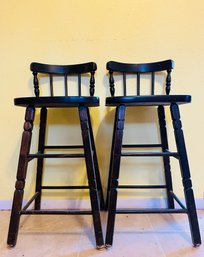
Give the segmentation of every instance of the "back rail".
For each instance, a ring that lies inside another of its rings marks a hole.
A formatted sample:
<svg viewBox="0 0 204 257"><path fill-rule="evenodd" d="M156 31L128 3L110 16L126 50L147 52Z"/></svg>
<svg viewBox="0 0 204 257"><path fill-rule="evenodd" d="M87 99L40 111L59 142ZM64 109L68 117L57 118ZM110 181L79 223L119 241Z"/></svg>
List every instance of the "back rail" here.
<svg viewBox="0 0 204 257"><path fill-rule="evenodd" d="M128 74L136 74L137 76L136 81L137 79L136 88L136 93L138 96L141 95L141 85L140 80L141 74L150 73L151 77L150 92L151 96L155 94L155 76L156 72L165 71L167 72L166 83L166 94L169 95L171 86L171 72L174 67L174 63L173 61L169 59L169 60L151 63L142 63L138 64L124 63L112 61L109 61L106 65L108 72L109 70L109 74L110 92L113 97L115 93L114 82L113 72L118 72L122 74L123 76L123 95L126 96L127 94L127 82L125 78Z"/></svg>
<svg viewBox="0 0 204 257"><path fill-rule="evenodd" d="M90 78L89 93L92 97L94 95L95 89L95 80L94 76L97 69L97 67L96 63L92 62L78 64L68 65L58 65L46 64L34 62L32 62L30 66L30 70L32 71L34 77L33 80L34 88L34 92L36 97L39 97L40 94L39 85L38 73L47 74L49 81L50 96L54 96L54 83L53 79L55 75L58 76L62 76L64 80L64 95L68 97L69 93L68 77L73 75L76 76L76 80L78 80L77 90L78 96L81 96L82 92L81 85L82 81L82 74L88 73L91 74Z"/></svg>

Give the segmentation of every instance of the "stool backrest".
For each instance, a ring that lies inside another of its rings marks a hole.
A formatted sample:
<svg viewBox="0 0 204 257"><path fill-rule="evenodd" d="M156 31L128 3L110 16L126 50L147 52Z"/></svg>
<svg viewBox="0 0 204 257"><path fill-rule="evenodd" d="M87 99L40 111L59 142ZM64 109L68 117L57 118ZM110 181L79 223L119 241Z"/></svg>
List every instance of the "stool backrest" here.
<svg viewBox="0 0 204 257"><path fill-rule="evenodd" d="M123 80L123 96L127 96L127 75L132 74L136 75L136 84L135 82L136 88L136 95L140 96L141 92L141 75L149 73L150 74L151 86L150 95L154 95L155 93L155 73L164 71L166 72L165 87L165 95L169 95L170 91L171 81L171 70L172 70L174 66L174 62L171 60L167 60L163 61L151 63L131 64L112 61L108 62L106 67L109 72L109 76L110 90L111 96L114 96L115 92L115 82L114 78L113 73L118 73L122 74Z"/></svg>
<svg viewBox="0 0 204 257"><path fill-rule="evenodd" d="M68 97L68 76L77 76L78 84L78 96L81 96L81 80L82 74L84 74L89 73L90 77L90 86L89 90L90 96L94 96L95 86L95 80L94 76L96 69L97 71L97 67L96 63L92 62L79 64L67 65L54 65L39 63L34 62L30 64L30 69L33 73L34 78L33 80L35 96L38 97L40 96L39 84L39 80L38 75L40 73L44 75L45 74L49 76L50 94L50 96L54 96L53 83L53 77L56 76L60 76L64 77L64 95Z"/></svg>

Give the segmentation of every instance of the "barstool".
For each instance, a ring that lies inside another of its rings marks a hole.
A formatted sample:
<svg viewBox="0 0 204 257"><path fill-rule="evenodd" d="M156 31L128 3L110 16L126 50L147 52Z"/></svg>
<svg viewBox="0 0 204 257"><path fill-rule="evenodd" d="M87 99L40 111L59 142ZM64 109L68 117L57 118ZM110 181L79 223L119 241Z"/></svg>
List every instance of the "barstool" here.
<svg viewBox="0 0 204 257"><path fill-rule="evenodd" d="M106 236L106 246L110 247L113 242L114 227L116 214L152 213L186 213L188 216L190 227L193 245L197 246L201 244L201 241L197 216L193 191L192 186L188 161L181 120L180 119L179 105L191 102L191 95L169 95L171 83L171 74L174 64L172 60L167 60L158 62L139 64L130 64L111 61L107 63L107 69L109 73L110 90L111 96L106 98L106 106L116 107L110 161L106 207L108 210L108 218ZM144 105L147 108L153 108L157 107L159 126L159 130L161 142L153 144L127 144L123 143L123 139L126 108L137 108ZM165 183L160 185L120 185L119 180L120 166L121 158L138 157L145 157L159 157L163 159ZM167 196L167 208L124 209L117 208L117 202L118 190L123 189L147 189L147 188L155 190L164 189ZM183 204L178 198L173 191L172 177L170 163L170 157L175 158L179 161L184 192L185 200L186 204ZM173 152L169 150L165 114L165 107L170 107L171 116L174 130L177 151ZM165 74L166 82L165 93L160 95L156 94L155 81L158 82ZM141 95L142 87L141 82L147 80L147 73L150 77L150 89L151 93L148 95ZM122 78L123 84L123 96L115 96L115 81L119 82ZM135 95L127 95L128 87L135 77L135 81L131 87L135 87ZM156 75L160 75L160 79L156 80ZM147 151L148 148L156 150L153 151ZM180 207L175 207L176 202ZM145 148L145 151L140 150Z"/></svg>
<svg viewBox="0 0 204 257"><path fill-rule="evenodd" d="M49 214L58 215L92 215L94 227L96 243L97 248L101 248L104 244L102 230L100 215L100 209L104 209L104 202L96 151L92 127L89 110L89 107L95 107L99 106L99 98L94 96L95 84L95 80L94 75L97 68L96 63L91 62L87 63L70 65L52 65L37 63L31 63L30 68L34 77L33 81L34 85L35 97L25 97L13 99L15 104L26 108L24 124L17 173L17 180L15 185L15 189L11 214L7 244L14 247L16 244L20 220L20 215L45 215ZM51 145L47 144L46 135L48 125L47 118L48 113L51 108L77 108L79 116L82 138L82 145ZM43 165L45 167L44 158L85 158L88 185L71 185L63 186L43 185ZM67 209L63 210L55 209L53 210L41 208L41 197L43 189L47 190L74 189L89 189L90 200L91 204L91 210L74 209L70 210ZM30 161L37 159L37 167L35 193L31 199L22 207L27 168ZM36 108L40 108L40 114L38 148L37 153L30 153L31 140ZM50 89L50 96L40 96L39 83L40 79L48 78ZM57 83L54 83L59 77L63 78L64 88L65 95L61 96L54 96L54 84L56 89ZM69 96L69 77L71 82L75 81L78 89L77 95ZM89 80L90 88L90 96L82 96L81 86L87 83ZM34 208L29 207L34 201ZM57 154L52 152L58 150ZM59 153L60 149L64 153ZM51 149L52 153L48 153Z"/></svg>

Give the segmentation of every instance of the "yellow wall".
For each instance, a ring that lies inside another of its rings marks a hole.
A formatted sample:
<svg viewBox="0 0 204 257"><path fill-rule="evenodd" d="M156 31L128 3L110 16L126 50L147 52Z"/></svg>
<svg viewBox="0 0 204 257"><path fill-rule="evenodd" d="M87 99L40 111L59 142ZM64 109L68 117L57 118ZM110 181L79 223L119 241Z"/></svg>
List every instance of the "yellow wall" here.
<svg viewBox="0 0 204 257"><path fill-rule="evenodd" d="M27 0L10 0L1 2L0 33L1 37L0 50L0 78L1 88L0 115L1 119L0 134L1 149L0 174L0 200L11 200L13 192L24 113L24 109L13 106L13 98L20 96L33 95L31 84L31 74L29 70L29 65L32 61L36 61L48 63L63 64L91 61L95 61L99 67L96 76L96 95L100 96L101 102L101 108L92 112L94 119L94 128L103 182L105 187L108 168L110 145L112 132L113 112L104 107L105 96L109 95L105 64L109 59L127 62L142 62L155 61L170 58L176 61L175 69L173 73L173 84L172 93L191 94L193 98L192 104L184 106L181 109L193 180L195 194L196 198L203 198L204 178L203 132L204 128L203 106L204 80L203 70L204 50L204 5L203 0L192 1L188 0L174 0L170 1L162 0L90 0L86 1L80 0L37 0L33 1ZM50 133L57 130L58 126L54 123L53 116L58 117L63 124L63 131L58 135L50 136L52 142L58 139L62 140L69 138L66 132L65 117L61 116L63 112L59 110L53 113L50 119L52 126ZM138 116L149 125L148 126L141 123L138 132L145 131L149 133L148 138L154 138L154 126L151 113L149 116L143 108ZM180 177L178 171L175 171L175 187L179 195L183 195L180 186ZM140 176L142 182L146 177L145 168L151 164L140 164ZM60 169L66 180L66 163L59 164L58 162L54 164ZM128 133L124 136L132 138L134 134L130 120L127 126ZM126 177L132 176L132 162L126 166ZM49 167L50 171L49 180L57 180L53 173L53 168ZM156 174L158 174L158 162L154 161L153 167L156 167ZM85 176L74 173L82 182ZM78 168L83 167L82 163L77 163ZM76 122L73 111L71 118ZM77 164L72 162L73 168ZM141 133L141 138L146 138ZM78 138L75 132L74 137Z"/></svg>

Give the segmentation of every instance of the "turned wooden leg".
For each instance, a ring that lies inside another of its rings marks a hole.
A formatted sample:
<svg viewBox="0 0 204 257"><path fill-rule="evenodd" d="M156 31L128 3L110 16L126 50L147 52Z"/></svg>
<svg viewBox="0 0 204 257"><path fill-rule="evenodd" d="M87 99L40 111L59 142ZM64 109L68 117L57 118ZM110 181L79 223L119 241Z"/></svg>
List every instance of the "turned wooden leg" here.
<svg viewBox="0 0 204 257"><path fill-rule="evenodd" d="M37 192L39 193L35 200L35 210L40 210L41 206L41 199L42 185L43 169L44 159L42 158L38 158L37 163L37 167L36 186L36 194ZM47 116L47 110L46 108L42 108L41 110L40 117L40 127L39 134L38 149L38 153L44 153L45 141L46 126Z"/></svg>
<svg viewBox="0 0 204 257"><path fill-rule="evenodd" d="M99 197L97 189L97 185L95 169L93 154L93 148L92 150L90 130L88 119L88 108L84 106L79 106L79 114L81 126L82 133L82 137L84 148L85 158L87 173L89 187L91 206L93 219L95 235L96 239L96 244L98 249L104 247L103 235L102 230L100 215Z"/></svg>
<svg viewBox="0 0 204 257"><path fill-rule="evenodd" d="M176 143L178 152L180 157L179 159L181 170L181 174L183 183L184 191L185 198L188 212L188 215L191 232L193 245L197 246L201 244L201 240L196 209L193 190L192 187L190 172L187 155L186 149L183 132L182 128L182 124L180 119L180 115L179 108L177 104L172 104L170 108L171 109L171 113L174 130Z"/></svg>
<svg viewBox="0 0 204 257"><path fill-rule="evenodd" d="M125 113L126 107L122 105L117 107L116 112L115 126L115 130L113 134L114 138L113 143L111 156L112 156L110 171L109 178L109 189L107 197L109 197L108 204L108 218L106 234L106 246L109 247L111 246L113 242L113 238L115 221L116 210L117 200L117 193L119 175L122 145L123 133L124 129Z"/></svg>
<svg viewBox="0 0 204 257"><path fill-rule="evenodd" d="M11 246L15 246L16 244L17 238L20 219L20 213L22 206L23 198L25 183L26 176L28 163L28 155L30 150L31 138L32 136L33 122L35 114L35 110L33 106L28 106L26 110L24 127L24 131L22 135L22 139L21 144L19 160L17 172L17 178L15 186L15 189L11 214L9 229L7 243Z"/></svg>
<svg viewBox="0 0 204 257"><path fill-rule="evenodd" d="M166 184L167 190L166 188L167 194L167 198L168 208L174 208L174 201L173 197L171 193L173 191L172 178L171 173L170 160L169 156L163 156L164 171ZM162 151L164 152L168 150L169 150L168 142L166 125L165 114L164 106L158 106L158 114L160 130L160 134L162 147Z"/></svg>
<svg viewBox="0 0 204 257"><path fill-rule="evenodd" d="M105 206L103 192L102 186L101 179L100 175L98 162L96 149L95 144L93 132L89 109L87 109L88 120L90 131L90 136L91 144L93 151L93 157L95 170L97 185L98 192L100 200L100 209L103 210L105 209Z"/></svg>
<svg viewBox="0 0 204 257"><path fill-rule="evenodd" d="M108 179L107 188L107 192L105 206L105 210L108 210L109 201L110 187L111 182L112 168L113 154L114 146L115 138L116 132L115 134L116 129L117 119L117 115L118 109L116 109L116 112L114 122L113 131L112 140L111 151L110 155L109 168Z"/></svg>

